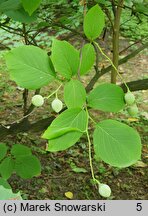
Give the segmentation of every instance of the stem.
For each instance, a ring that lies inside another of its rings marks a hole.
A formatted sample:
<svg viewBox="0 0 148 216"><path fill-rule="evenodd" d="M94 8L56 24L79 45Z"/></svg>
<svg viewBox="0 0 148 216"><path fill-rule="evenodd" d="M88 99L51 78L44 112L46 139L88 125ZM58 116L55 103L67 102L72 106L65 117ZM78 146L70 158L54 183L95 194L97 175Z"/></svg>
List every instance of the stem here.
<svg viewBox="0 0 148 216"><path fill-rule="evenodd" d="M111 77L111 83L112 83L116 84L117 72L115 68L115 67L118 68L119 54L119 39L120 23L120 19L122 11L122 7L118 7L120 6L124 6L123 5L124 0L119 0L118 3L117 9L115 10L114 17L113 35L113 42L112 40L113 48L113 64L116 66L112 68Z"/></svg>
<svg viewBox="0 0 148 216"><path fill-rule="evenodd" d="M80 51L80 60L77 74L78 75L78 79L81 81L80 71L81 67L82 59L83 59L82 52L83 46L85 45L85 41L83 40ZM87 2L88 1L84 0L80 3L83 5L83 20L86 15L87 9Z"/></svg>
<svg viewBox="0 0 148 216"><path fill-rule="evenodd" d="M89 161L91 172L92 178L94 182L95 183L100 184L100 182L95 178L93 166L92 159L92 151L91 142L88 130L88 120L89 118L92 119L89 115L87 108L86 107L87 120L86 133L88 141L89 149Z"/></svg>
<svg viewBox="0 0 148 216"><path fill-rule="evenodd" d="M26 115L27 111L28 100L28 96L29 92L28 89L24 89L23 96L23 103L24 101L23 107L24 117Z"/></svg>
<svg viewBox="0 0 148 216"><path fill-rule="evenodd" d="M56 94L57 95L58 90L61 88L62 84L61 84L53 93L46 97L43 98L45 99L49 99L52 95Z"/></svg>
<svg viewBox="0 0 148 216"><path fill-rule="evenodd" d="M94 43L96 44L102 55L106 57L116 72L126 87L128 91L129 89L129 88L123 78L120 74L118 70L109 57L104 53L99 45L95 42Z"/></svg>
<svg viewBox="0 0 148 216"><path fill-rule="evenodd" d="M97 124L93 118L89 115L90 120L95 124Z"/></svg>
<svg viewBox="0 0 148 216"><path fill-rule="evenodd" d="M23 104L24 115L25 117L27 112L28 98L29 90L25 88L23 94L24 106ZM27 25L23 24L23 30L22 28L23 34L25 45L28 45L28 36L26 32L26 26Z"/></svg>
<svg viewBox="0 0 148 216"><path fill-rule="evenodd" d="M26 115L27 115L33 111L35 107L32 103L31 104L25 114ZM38 89L36 90L34 95L39 94L40 93L40 89Z"/></svg>
<svg viewBox="0 0 148 216"><path fill-rule="evenodd" d="M92 160L91 149L91 144L90 137L87 129L86 133L88 141L89 147L89 160L91 172L92 178L95 183L95 177L94 173Z"/></svg>

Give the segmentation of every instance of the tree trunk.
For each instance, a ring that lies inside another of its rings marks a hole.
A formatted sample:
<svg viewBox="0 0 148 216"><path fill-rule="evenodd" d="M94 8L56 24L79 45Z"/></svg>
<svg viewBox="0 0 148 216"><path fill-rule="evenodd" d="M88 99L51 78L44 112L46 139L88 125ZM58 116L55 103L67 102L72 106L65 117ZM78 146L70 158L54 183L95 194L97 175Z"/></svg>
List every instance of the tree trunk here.
<svg viewBox="0 0 148 216"><path fill-rule="evenodd" d="M120 19L122 11L122 8L124 0L119 0L118 2L118 6L113 6L118 8L115 9L114 18L113 35L113 62L114 66L118 69L119 55L119 40L120 24ZM115 69L116 68L112 68L111 77L111 83L115 83L116 85L116 81L117 73Z"/></svg>

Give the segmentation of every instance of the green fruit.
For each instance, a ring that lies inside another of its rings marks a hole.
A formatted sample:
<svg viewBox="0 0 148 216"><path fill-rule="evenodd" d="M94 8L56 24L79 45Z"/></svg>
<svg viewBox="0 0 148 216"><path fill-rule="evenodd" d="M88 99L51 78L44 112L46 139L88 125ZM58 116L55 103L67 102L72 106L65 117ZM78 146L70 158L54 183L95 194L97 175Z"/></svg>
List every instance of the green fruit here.
<svg viewBox="0 0 148 216"><path fill-rule="evenodd" d="M138 108L136 104L134 104L128 108L128 112L132 117L137 115L138 113Z"/></svg>
<svg viewBox="0 0 148 216"><path fill-rule="evenodd" d="M99 184L99 194L104 197L106 197L104 198L110 197L111 193L111 188L106 184Z"/></svg>
<svg viewBox="0 0 148 216"><path fill-rule="evenodd" d="M32 104L37 107L39 107L43 105L44 103L44 98L40 95L36 95L32 97Z"/></svg>
<svg viewBox="0 0 148 216"><path fill-rule="evenodd" d="M62 110L63 106L62 100L61 102L58 98L57 98L53 100L51 105L53 110L57 113L58 113Z"/></svg>
<svg viewBox="0 0 148 216"><path fill-rule="evenodd" d="M125 103L126 101L127 105L132 105L135 101L135 97L131 92L127 92L124 97L125 99Z"/></svg>

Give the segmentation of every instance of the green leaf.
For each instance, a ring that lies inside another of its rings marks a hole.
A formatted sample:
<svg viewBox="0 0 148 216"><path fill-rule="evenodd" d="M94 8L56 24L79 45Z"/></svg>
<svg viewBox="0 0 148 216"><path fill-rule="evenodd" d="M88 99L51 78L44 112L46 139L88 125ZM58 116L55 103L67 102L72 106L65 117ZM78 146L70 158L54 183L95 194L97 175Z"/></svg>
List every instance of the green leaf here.
<svg viewBox="0 0 148 216"><path fill-rule="evenodd" d="M21 0L23 6L25 10L26 11L30 14L28 15L32 15L32 14L39 6L42 0L30 0L32 1L28 0Z"/></svg>
<svg viewBox="0 0 148 216"><path fill-rule="evenodd" d="M20 8L16 10L8 10L4 12L7 16L15 21L21 22L22 23L26 23L28 24L36 21L37 17L35 13L30 16L28 14L23 8Z"/></svg>
<svg viewBox="0 0 148 216"><path fill-rule="evenodd" d="M87 13L84 19L84 23L83 28L84 28L84 32L87 38L92 41L96 39L98 37L99 37L105 25L105 17L103 12L99 6L97 5L96 5L92 7Z"/></svg>
<svg viewBox="0 0 148 216"><path fill-rule="evenodd" d="M2 143L0 143L0 160L1 160L6 156L8 147L7 148L6 144Z"/></svg>
<svg viewBox="0 0 148 216"><path fill-rule="evenodd" d="M15 170L16 172L21 178L26 179L31 178L40 174L41 172L41 166L40 162L36 156L30 155L31 156L17 157L16 159Z"/></svg>
<svg viewBox="0 0 148 216"><path fill-rule="evenodd" d="M8 182L4 179L2 178L0 178L0 186L3 186L4 188L11 189L11 187Z"/></svg>
<svg viewBox="0 0 148 216"><path fill-rule="evenodd" d="M55 127L49 127L48 130L47 134L45 130L45 132L43 136L41 137L43 138L50 139L54 139L61 136L65 134L73 131L77 131L81 132L78 128L68 127L63 128Z"/></svg>
<svg viewBox="0 0 148 216"><path fill-rule="evenodd" d="M88 171L86 169L77 167L73 167L72 170L73 172L78 173L86 173Z"/></svg>
<svg viewBox="0 0 148 216"><path fill-rule="evenodd" d="M0 165L0 171L2 178L7 179L10 177L14 170L14 160L10 157L8 157L4 159Z"/></svg>
<svg viewBox="0 0 148 216"><path fill-rule="evenodd" d="M99 157L105 162L113 166L120 167L127 167L133 164L138 160L140 159L141 155L141 142L139 134L132 128L127 125L114 120L104 120L97 124L93 136L94 144L94 148L96 156Z"/></svg>
<svg viewBox="0 0 148 216"><path fill-rule="evenodd" d="M93 107L91 108L97 109L108 112L117 112L121 110L125 105L124 98L124 93L122 89L118 86L114 84L109 84L105 83L98 86L90 92L90 93L88 97L88 106Z"/></svg>
<svg viewBox="0 0 148 216"><path fill-rule="evenodd" d="M83 168L77 167L75 163L70 163L70 166L72 170L73 171L77 173L86 173L87 171L87 170Z"/></svg>
<svg viewBox="0 0 148 216"><path fill-rule="evenodd" d="M27 89L36 89L41 88L41 87L46 85L54 79L55 73L53 69L51 61L46 52L39 48L38 47L26 45L26 46L19 47L14 49L7 54L5 58L6 58L6 61L12 80L14 80L18 85Z"/></svg>
<svg viewBox="0 0 148 216"><path fill-rule="evenodd" d="M27 156L32 155L31 149L23 145L19 144L16 144L12 146L11 153L13 155L16 157L21 156Z"/></svg>
<svg viewBox="0 0 148 216"><path fill-rule="evenodd" d="M36 21L37 17L36 18L36 14L34 14L31 16L29 16L27 12L26 13L24 9L23 9L21 5L20 0L6 0L8 1L4 1L0 2L0 11L1 11L6 14L9 18L11 18L16 21L18 21L24 23L30 23Z"/></svg>
<svg viewBox="0 0 148 216"><path fill-rule="evenodd" d="M64 92L64 98L65 104L66 104L68 108L78 108L76 107L82 108L86 101L86 92L84 87L80 81L76 80L72 80L70 81L65 85Z"/></svg>
<svg viewBox="0 0 148 216"><path fill-rule="evenodd" d="M54 66L57 72L59 73L66 78L69 79L78 72L79 62L79 52L69 43L65 41L60 41L55 39L53 42L52 47L52 53L51 58Z"/></svg>
<svg viewBox="0 0 148 216"><path fill-rule="evenodd" d="M57 132L58 128L62 132L63 129L63 133L64 135L67 129L68 131L68 127L71 131L71 129L77 130L76 129L80 130L81 132L86 130L87 116L85 111L79 108L71 108L73 109L68 109L61 113L51 124L44 133L42 137L42 138L49 139L50 139L51 134L52 136L51 132ZM61 134L60 135L61 137Z"/></svg>
<svg viewBox="0 0 148 216"><path fill-rule="evenodd" d="M106 0L96 0L96 2L100 4L104 4L105 5L106 4Z"/></svg>
<svg viewBox="0 0 148 216"><path fill-rule="evenodd" d="M4 1L0 1L0 11L5 12L11 10L16 10L20 8L21 4L20 5L20 0L6 0L8 1L5 0Z"/></svg>
<svg viewBox="0 0 148 216"><path fill-rule="evenodd" d="M63 134L65 135L59 137L55 139L50 140L48 141L48 145L46 150L50 152L54 152L61 151L65 150L72 146L79 140L82 135L82 133L80 132L70 132L66 134Z"/></svg>
<svg viewBox="0 0 148 216"><path fill-rule="evenodd" d="M0 185L0 200L22 200L20 193L21 192L16 193L16 194L11 191L13 190L9 189L8 189Z"/></svg>
<svg viewBox="0 0 148 216"><path fill-rule="evenodd" d="M148 15L148 4L144 4L143 2L141 3L135 3L134 5L136 9L137 12L144 13Z"/></svg>
<svg viewBox="0 0 148 216"><path fill-rule="evenodd" d="M82 49L82 57L80 65L80 75L83 75L87 73L92 67L94 63L96 54L95 53L94 46L93 48L92 44L85 44Z"/></svg>
<svg viewBox="0 0 148 216"><path fill-rule="evenodd" d="M87 116L85 111L78 108L72 108L74 109L69 109L65 111L56 118L48 128L43 135L43 138L49 139L47 138L51 136L50 131L58 128L60 128L59 129L68 127L71 128L76 128L80 130L81 131L85 131L86 129L87 120ZM70 147L76 143L80 138L82 136L83 132L75 131L71 131L73 132L69 132L55 139L49 140L47 151L53 152L60 151L64 150Z"/></svg>

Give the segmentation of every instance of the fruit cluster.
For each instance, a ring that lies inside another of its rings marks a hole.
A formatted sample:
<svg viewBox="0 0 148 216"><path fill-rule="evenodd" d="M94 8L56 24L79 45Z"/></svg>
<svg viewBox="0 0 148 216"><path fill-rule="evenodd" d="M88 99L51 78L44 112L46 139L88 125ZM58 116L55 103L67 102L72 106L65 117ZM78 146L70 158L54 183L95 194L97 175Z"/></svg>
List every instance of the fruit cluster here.
<svg viewBox="0 0 148 216"><path fill-rule="evenodd" d="M51 105L52 109L57 113L58 113L62 110L63 106L62 100L61 102L58 98L56 98L52 101ZM32 97L32 104L37 107L39 107L43 105L44 103L44 98L40 95L36 95Z"/></svg>
<svg viewBox="0 0 148 216"><path fill-rule="evenodd" d="M138 108L135 102L135 97L129 90L125 95L124 97L125 101L128 106L128 109L127 110L129 114L133 117L137 116L138 112Z"/></svg>

